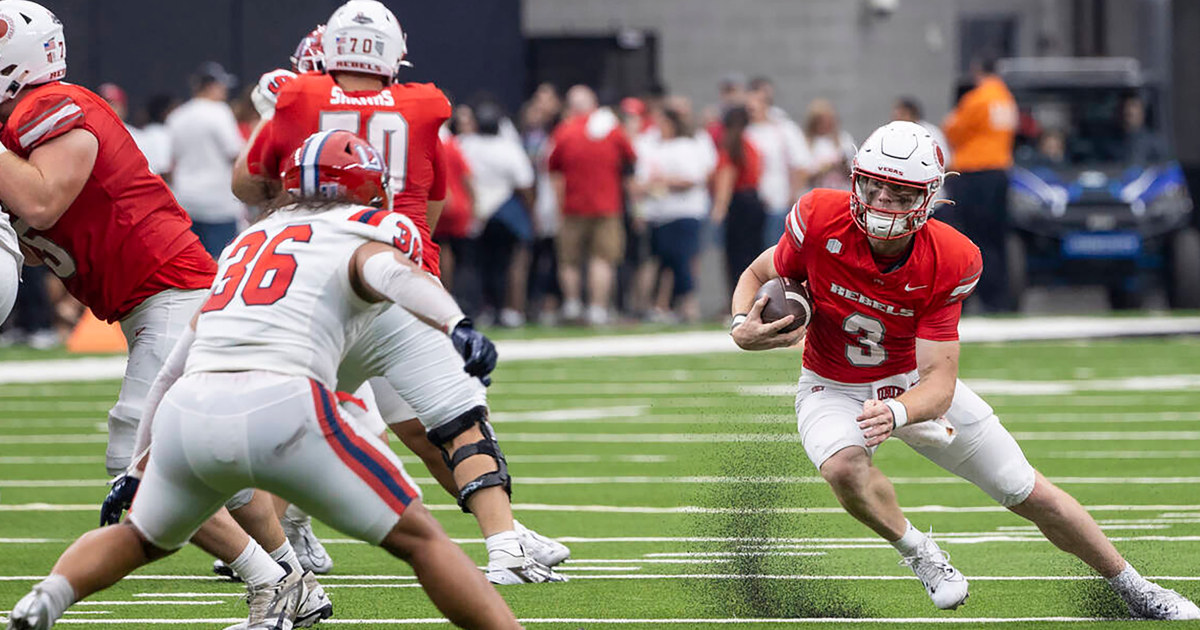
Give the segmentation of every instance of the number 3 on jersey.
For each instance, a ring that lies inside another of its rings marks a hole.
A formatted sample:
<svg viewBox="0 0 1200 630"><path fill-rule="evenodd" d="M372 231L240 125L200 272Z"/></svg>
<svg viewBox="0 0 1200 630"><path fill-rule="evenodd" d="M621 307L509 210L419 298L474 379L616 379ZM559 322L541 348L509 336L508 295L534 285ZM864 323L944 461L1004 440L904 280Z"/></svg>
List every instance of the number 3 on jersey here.
<svg viewBox="0 0 1200 630"><path fill-rule="evenodd" d="M401 113L393 111L377 111L368 115L365 126L362 125L361 112L355 111L321 111L320 116L320 131L341 130L348 131L366 139L373 147L381 153L388 167L390 178L390 194L395 195L403 191L406 184L407 157L409 130L408 122Z"/></svg>
<svg viewBox="0 0 1200 630"><path fill-rule="evenodd" d="M273 304L286 295L295 274L297 264L294 255L275 252L277 247L286 241L309 242L312 236L311 225L302 224L287 227L266 244L266 233L262 230L245 234L233 246L229 258L232 262L201 309L202 313L224 309L240 291L244 303L251 306ZM271 272L270 281L263 284ZM249 279L244 277L250 268Z"/></svg>

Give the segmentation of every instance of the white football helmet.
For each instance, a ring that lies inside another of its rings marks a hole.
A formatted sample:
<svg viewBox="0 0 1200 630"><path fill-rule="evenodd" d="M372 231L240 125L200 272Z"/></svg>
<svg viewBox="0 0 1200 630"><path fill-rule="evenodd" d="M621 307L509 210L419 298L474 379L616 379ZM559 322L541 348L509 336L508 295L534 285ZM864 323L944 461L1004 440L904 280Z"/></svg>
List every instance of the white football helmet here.
<svg viewBox="0 0 1200 630"><path fill-rule="evenodd" d="M26 86L62 79L66 73L66 55L62 24L52 12L38 4L27 0L0 0L0 89L0 103L12 99Z"/></svg>
<svg viewBox="0 0 1200 630"><path fill-rule="evenodd" d="M393 13L378 0L350 0L335 11L327 22L322 40L326 72L347 71L378 75L390 83L403 63L406 55L406 37Z"/></svg>
<svg viewBox="0 0 1200 630"><path fill-rule="evenodd" d="M851 213L856 223L871 237L884 240L896 239L914 233L924 225L932 211L930 204L945 179L944 154L929 132L919 124L905 121L895 121L880 127L869 136L854 157L851 184Z"/></svg>

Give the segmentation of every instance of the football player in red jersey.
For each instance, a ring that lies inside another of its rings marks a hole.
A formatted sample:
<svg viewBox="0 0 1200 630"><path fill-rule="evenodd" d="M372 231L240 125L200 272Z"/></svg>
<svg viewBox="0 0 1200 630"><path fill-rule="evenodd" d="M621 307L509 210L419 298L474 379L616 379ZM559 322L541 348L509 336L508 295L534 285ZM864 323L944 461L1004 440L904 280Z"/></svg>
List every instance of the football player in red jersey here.
<svg viewBox="0 0 1200 630"><path fill-rule="evenodd" d="M1107 579L1135 617L1162 619L1198 619L1200 610L1182 595L1146 581L1125 561L1081 504L1038 474L989 406L957 378L959 350L957 330L962 300L970 294L983 272L979 250L955 229L930 218L932 201L945 178L942 151L924 128L911 122L893 122L877 130L865 142L854 159L851 191L815 190L800 199L787 218L787 230L777 245L763 252L741 276L733 297L733 340L747 351L789 346L805 340L803 367L795 406L802 446L846 511L892 544L921 581L938 608L955 608L967 598L968 584L933 540L912 526L900 510L891 482L871 463L874 450L893 434L936 464L976 485L1009 510L1034 522L1053 544L1075 555ZM807 281L815 311L806 329L779 334L792 316L765 325L760 318L765 299L755 302L754 294L767 280L783 276Z"/></svg>
<svg viewBox="0 0 1200 630"><path fill-rule="evenodd" d="M26 0L4 0L0 5L0 57L6 67L0 77L0 154L0 200L10 213L27 258L44 264L63 281L69 292L105 321L119 322L129 345L129 361L119 399L109 414L106 468L114 476L129 465L143 399L162 361L211 284L217 267L190 230L190 221L161 178L153 174L124 125L104 100L87 89L61 81L67 72L62 23L47 9Z"/></svg>
<svg viewBox="0 0 1200 630"><path fill-rule="evenodd" d="M437 246L430 237L445 201L445 164L437 131L450 114L449 102L433 84L395 84L407 51L404 35L394 15L376 0L351 0L333 12L320 39L326 73L310 72L285 81L277 92L274 114L262 122L234 169L234 192L246 203L262 203L279 189L279 163L314 131L344 128L366 139L382 153L389 167L392 209L406 214L417 226L424 244L422 267L437 276ZM339 387L353 391L370 377L381 415L404 443L420 456L443 487L458 498L462 508L476 516L489 550L488 578L499 584L566 580L549 568L569 558L568 548L525 527L512 518L508 469L487 418L486 397L478 381L461 384L462 362L444 336L433 335L398 309L389 309L373 322L348 351L339 376ZM452 421L432 424L439 398L474 403ZM409 391L414 380L426 384L418 395L401 398L396 392Z"/></svg>
<svg viewBox="0 0 1200 630"><path fill-rule="evenodd" d="M27 260L42 262L61 278L68 290L102 319L119 323L129 346L129 358L119 397L108 417L107 471L113 476L124 472L133 459L136 435L151 384L190 318L200 307L215 277L216 265L190 229L190 221L161 178L151 173L147 162L121 121L103 99L86 89L62 81L67 71L63 24L46 8L25 0L0 0L0 58L7 64L0 78L0 201L11 213ZM212 525L232 535L224 537L237 548L216 547L201 537L196 541L208 551L234 562L242 556L259 561L246 580L274 581L282 570L261 547L247 538L225 512ZM113 487L131 497L137 486L122 474ZM310 603L322 609L328 601Z"/></svg>

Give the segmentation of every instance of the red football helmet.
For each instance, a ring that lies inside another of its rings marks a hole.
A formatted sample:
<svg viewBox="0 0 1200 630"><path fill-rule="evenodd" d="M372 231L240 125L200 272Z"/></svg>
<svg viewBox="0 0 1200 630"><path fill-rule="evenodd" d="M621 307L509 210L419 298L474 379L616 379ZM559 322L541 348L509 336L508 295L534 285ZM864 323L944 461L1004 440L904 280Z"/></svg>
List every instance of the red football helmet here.
<svg viewBox="0 0 1200 630"><path fill-rule="evenodd" d="M348 202L381 207L388 198L387 183L388 177L383 158L368 142L345 130L320 131L307 138L286 163L281 176L284 188L294 197L301 199L344 199Z"/></svg>
<svg viewBox="0 0 1200 630"><path fill-rule="evenodd" d="M324 54L322 41L326 25L321 24L303 38L298 44L293 54L290 58L292 68L296 73L319 72L323 73L325 69Z"/></svg>

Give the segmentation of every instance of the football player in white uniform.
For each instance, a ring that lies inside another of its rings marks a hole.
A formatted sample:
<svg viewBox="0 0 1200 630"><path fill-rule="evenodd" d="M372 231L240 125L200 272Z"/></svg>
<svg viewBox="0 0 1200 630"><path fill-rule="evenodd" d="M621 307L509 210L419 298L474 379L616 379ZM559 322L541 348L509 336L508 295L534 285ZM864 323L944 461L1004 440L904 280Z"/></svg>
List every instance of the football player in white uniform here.
<svg viewBox="0 0 1200 630"><path fill-rule="evenodd" d="M151 412L155 418L153 450L127 521L86 533L61 556L51 574L12 608L9 630L45 630L58 620L69 605L111 585L140 566L178 550L233 495L247 486L259 486L299 505L346 534L382 547L411 564L431 600L453 623L466 628L520 628L504 601L423 507L418 490L391 449L340 416L332 390L341 356L349 340L393 302L443 334L466 337L477 347L494 350L487 338L472 330L457 305L441 286L411 263L408 256L421 245L413 225L405 216L358 204L385 196L383 159L370 145L345 131L315 133L291 158L284 176L291 201L240 235L220 259L219 280L158 378L170 387ZM289 569L273 588L273 597L252 614L252 629L288 630L306 589L297 571Z"/></svg>
<svg viewBox="0 0 1200 630"><path fill-rule="evenodd" d="M421 325L401 309L390 309L373 322L348 351L339 373L339 386L365 400L374 397L381 416L406 445L419 456L442 486L459 500L460 505L475 516L487 542L489 557L488 578L496 583L507 584L566 580L549 569L570 557L568 547L526 528L513 519L509 497L511 480L487 417L485 389L478 380L462 377L464 358L467 371L486 380L458 344L453 346ZM404 64L404 36L394 15L380 3L352 0L334 12L325 28L318 27L299 44L291 61L296 72L324 71L348 60L360 63L362 55L349 50L324 49L323 41L363 37L364 24L372 24L370 35L388 44L380 49L395 55L380 62L394 74ZM285 529L301 561L317 571L329 566L328 557L304 520L285 517ZM279 70L264 75L257 85L255 101L265 119L272 119L278 90L296 75ZM442 417L445 401L471 402L450 419ZM380 424L368 427L373 433L384 425ZM378 415L369 413L365 416L378 422ZM393 79L385 76L385 91ZM322 567L312 560L326 560Z"/></svg>
<svg viewBox="0 0 1200 630"><path fill-rule="evenodd" d="M0 206L0 322L5 321L14 306L19 283L21 270L24 260L15 231L12 227L7 213Z"/></svg>

